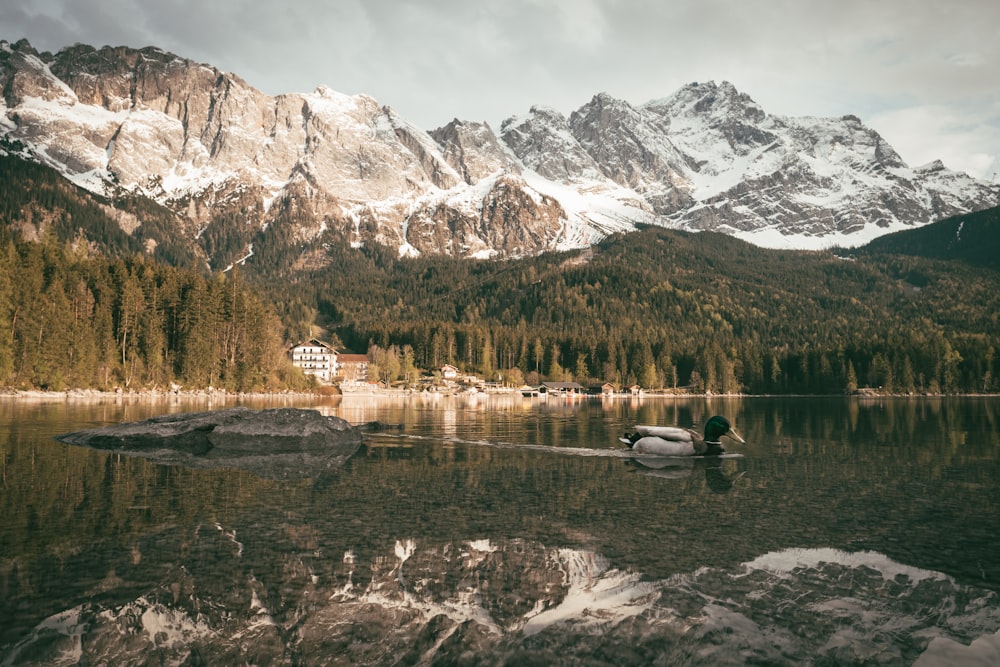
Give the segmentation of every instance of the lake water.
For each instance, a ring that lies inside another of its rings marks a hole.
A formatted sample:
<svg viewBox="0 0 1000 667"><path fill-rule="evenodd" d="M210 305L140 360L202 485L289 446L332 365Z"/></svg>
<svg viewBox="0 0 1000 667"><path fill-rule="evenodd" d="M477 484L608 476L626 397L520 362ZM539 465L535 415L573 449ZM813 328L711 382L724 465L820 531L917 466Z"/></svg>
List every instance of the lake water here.
<svg viewBox="0 0 1000 667"><path fill-rule="evenodd" d="M248 472L167 466L55 442L56 434L171 412L220 408L233 402L0 400L0 665L44 664L533 665L873 665L1000 665L1000 399L537 399L478 397L377 399L350 396L318 402L290 399L279 405L309 407L358 423L376 420L404 428L365 436L363 448L340 468L289 480L264 479ZM675 460L630 458L616 439L633 424L701 425L714 413L729 417L748 444L726 446L740 457Z"/></svg>

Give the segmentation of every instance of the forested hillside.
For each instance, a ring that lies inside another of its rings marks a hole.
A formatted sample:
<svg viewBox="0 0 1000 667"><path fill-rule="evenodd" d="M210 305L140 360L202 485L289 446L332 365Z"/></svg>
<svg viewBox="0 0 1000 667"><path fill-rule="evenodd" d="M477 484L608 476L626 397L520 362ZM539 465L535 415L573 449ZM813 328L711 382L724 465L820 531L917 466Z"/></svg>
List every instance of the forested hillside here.
<svg viewBox="0 0 1000 667"><path fill-rule="evenodd" d="M719 392L789 393L844 393L864 386L887 392L982 392L996 389L996 350L1000 343L1000 277L996 272L961 263L890 254L858 253L857 257L839 257L830 252L767 251L717 233L692 234L653 228L605 240L590 253L545 256L507 262L394 259L379 252L332 249L337 267L273 286L273 297L291 321L318 307L318 320L331 326L348 346L363 350L370 343L413 347L418 365L430 369L449 362L491 377L570 379Z"/></svg>
<svg viewBox="0 0 1000 667"><path fill-rule="evenodd" d="M0 385L21 387L216 386L244 389L283 386L304 382L285 362L283 350L322 326L351 352L378 351L384 378L393 379L410 363L429 371L447 363L508 383L552 379L696 391L772 393L843 393L866 387L887 392L981 392L998 390L1000 331L1000 273L996 269L997 208L894 235L849 253L764 250L721 234L677 232L656 228L610 237L590 250L504 261L460 260L439 257L400 259L384 248L302 247L290 241L268 244L269 227L254 238L254 253L238 274L209 275L205 253L232 252L248 239L209 238L207 250L183 245L171 231L176 221L160 207L138 198L103 202L69 184L52 170L8 156L0 156L0 332Z"/></svg>
<svg viewBox="0 0 1000 667"><path fill-rule="evenodd" d="M120 197L113 203L102 200L74 185L50 168L5 153L0 145L0 225L20 230L22 238L33 239L47 236L59 241L85 244L104 255L117 257L146 252L153 259L176 266L193 266L197 259L198 249L185 242L177 232L177 220L174 214L148 199L127 195Z"/></svg>
<svg viewBox="0 0 1000 667"><path fill-rule="evenodd" d="M238 274L212 277L145 259L141 255L127 259L95 258L49 237L39 242L15 241L7 229L0 227L0 354L0 386L60 390L70 388L165 388L174 383L193 388L215 387L244 390L306 385L305 380L288 363L284 354L280 323L272 308L244 286Z"/></svg>
<svg viewBox="0 0 1000 667"><path fill-rule="evenodd" d="M952 259L1000 270L1000 206L983 211L958 216L919 228L887 235L874 240L858 252L866 256L891 253L941 259Z"/></svg>

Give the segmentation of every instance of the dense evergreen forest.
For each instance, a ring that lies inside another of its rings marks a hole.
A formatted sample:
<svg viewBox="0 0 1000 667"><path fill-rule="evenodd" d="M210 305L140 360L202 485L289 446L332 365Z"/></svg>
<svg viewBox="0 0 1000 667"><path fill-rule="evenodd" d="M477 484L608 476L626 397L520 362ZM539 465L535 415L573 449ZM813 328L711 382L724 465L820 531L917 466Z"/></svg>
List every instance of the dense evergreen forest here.
<svg viewBox="0 0 1000 667"><path fill-rule="evenodd" d="M166 388L174 384L192 388L216 387L239 391L306 385L304 378L285 359L280 322L272 309L244 285L240 275L208 276L149 260L140 255L125 260L91 256L49 238L39 242L17 242L5 228L0 230L0 386L61 390L69 388L132 389Z"/></svg>
<svg viewBox="0 0 1000 667"><path fill-rule="evenodd" d="M857 252L866 256L892 253L948 260L955 259L971 264L1000 270L1000 206L983 211L955 217L922 227L884 236L874 240Z"/></svg>
<svg viewBox="0 0 1000 667"><path fill-rule="evenodd" d="M314 307L317 320L331 326L345 344L363 350L367 345L413 347L418 367L433 368L448 362L491 377L609 382L658 389L724 392L837 394L867 388L884 392L995 392L1000 341L1000 273L958 261L944 261L891 253L794 252L765 250L717 233L689 233L652 228L609 238L589 251L502 262L435 259L395 259L378 250L331 249L333 266L293 281L273 284L270 298L283 305L286 320L307 317Z"/></svg>
<svg viewBox="0 0 1000 667"><path fill-rule="evenodd" d="M510 384L550 379L684 391L833 394L864 390L901 393L997 392L1000 336L1000 276L994 255L1000 236L997 208L885 237L863 249L837 252L768 251L718 233L689 233L653 228L611 237L590 250L505 261L399 258L386 248L352 248L328 238L314 247L292 243L291 220L258 233L225 231L238 221L216 221L200 239L205 248L184 240L171 213L143 199L102 202L43 167L4 155L0 160L0 332L0 385L20 387L161 387L173 382L193 387L210 385L242 390L302 385L303 378L288 367L282 350L322 329L344 350L373 353L380 378L413 379L415 366L430 371L446 363ZM250 239L255 253L239 273L210 275L205 257L232 256ZM123 231L122 214L139 224L130 234ZM311 261L292 266L305 253Z"/></svg>

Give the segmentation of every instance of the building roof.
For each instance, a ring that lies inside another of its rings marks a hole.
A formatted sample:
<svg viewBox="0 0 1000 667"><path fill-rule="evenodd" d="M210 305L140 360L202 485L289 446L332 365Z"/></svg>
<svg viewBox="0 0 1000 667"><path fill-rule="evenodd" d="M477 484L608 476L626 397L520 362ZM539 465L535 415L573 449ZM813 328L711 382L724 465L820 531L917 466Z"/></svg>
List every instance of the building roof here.
<svg viewBox="0 0 1000 667"><path fill-rule="evenodd" d="M365 354L339 354L337 360L339 364L358 363L368 363L370 358Z"/></svg>
<svg viewBox="0 0 1000 667"><path fill-rule="evenodd" d="M542 386L553 389L572 389L581 390L585 388L581 384L574 382L543 382Z"/></svg>
<svg viewBox="0 0 1000 667"><path fill-rule="evenodd" d="M307 346L310 347L322 347L334 353L334 349L332 345L323 341L316 339L311 339L306 341L301 342L294 346L295 348Z"/></svg>

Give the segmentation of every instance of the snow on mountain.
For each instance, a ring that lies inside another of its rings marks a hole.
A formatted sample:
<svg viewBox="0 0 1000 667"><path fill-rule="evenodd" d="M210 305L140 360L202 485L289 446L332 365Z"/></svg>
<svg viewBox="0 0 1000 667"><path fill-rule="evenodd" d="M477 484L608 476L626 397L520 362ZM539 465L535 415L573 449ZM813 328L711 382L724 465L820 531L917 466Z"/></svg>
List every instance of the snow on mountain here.
<svg viewBox="0 0 1000 667"><path fill-rule="evenodd" d="M580 183L599 182L607 180L600 167L586 151L573 134L568 121L562 114L551 108L534 106L526 117L512 117L504 121L501 127L501 134L504 141L526 168L549 180Z"/></svg>
<svg viewBox="0 0 1000 667"><path fill-rule="evenodd" d="M357 245L383 244L403 254L442 253L455 256L510 257L590 245L610 233L634 230L637 224L658 224L682 229L723 231L763 246L806 248L861 244L883 233L998 204L1000 184L978 181L937 163L910 169L879 135L855 118L790 118L771 115L728 82L691 84L662 99L636 106L601 93L567 117L543 106L503 122L498 136L487 124L457 120L427 133L369 96L347 96L320 85L314 92L267 96L234 75L155 49L69 47L54 55L40 54L25 42L0 42L0 134L3 140L91 191L111 196L131 192L151 197L177 214L180 233L203 245L211 238L229 240L204 249L213 266L224 266L278 239L304 247L337 239Z"/></svg>

